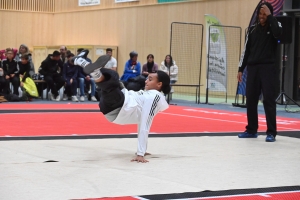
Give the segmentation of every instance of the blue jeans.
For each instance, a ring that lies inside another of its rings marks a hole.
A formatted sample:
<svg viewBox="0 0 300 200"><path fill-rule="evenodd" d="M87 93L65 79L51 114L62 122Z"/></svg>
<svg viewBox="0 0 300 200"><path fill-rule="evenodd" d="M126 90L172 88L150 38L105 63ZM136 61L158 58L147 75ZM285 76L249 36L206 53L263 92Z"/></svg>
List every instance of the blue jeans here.
<svg viewBox="0 0 300 200"><path fill-rule="evenodd" d="M80 96L84 96L85 92L84 94L84 85L86 84L90 84L91 86L91 96L95 96L95 83L93 79L90 79L90 81L88 81L84 78L78 78L79 82L80 94Z"/></svg>

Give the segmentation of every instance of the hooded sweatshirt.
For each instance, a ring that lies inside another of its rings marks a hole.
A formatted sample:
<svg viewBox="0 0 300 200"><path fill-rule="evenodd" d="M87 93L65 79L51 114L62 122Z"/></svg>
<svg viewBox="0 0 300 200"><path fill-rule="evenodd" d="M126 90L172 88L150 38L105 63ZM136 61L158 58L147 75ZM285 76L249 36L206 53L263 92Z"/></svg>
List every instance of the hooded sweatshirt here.
<svg viewBox="0 0 300 200"><path fill-rule="evenodd" d="M53 76L53 75L58 73L59 68L63 68L61 60L56 61L56 60L51 59L52 54L49 54L46 59L42 62L39 70L39 73L45 76Z"/></svg>
<svg viewBox="0 0 300 200"><path fill-rule="evenodd" d="M263 26L259 24L256 26L251 26L249 31L246 37L246 42L244 52L241 57L239 68L239 72L243 72L246 66L261 65L259 64L268 65L274 65L276 57L276 51L278 44L278 38L282 33L282 27L280 23L276 20L277 19L270 14L267 18L267 25Z"/></svg>
<svg viewBox="0 0 300 200"><path fill-rule="evenodd" d="M19 74L24 75L22 79L22 83L23 82L25 81L27 77L30 77L30 67L31 67L29 62L25 63L27 64L22 64L22 62L18 62L19 70Z"/></svg>

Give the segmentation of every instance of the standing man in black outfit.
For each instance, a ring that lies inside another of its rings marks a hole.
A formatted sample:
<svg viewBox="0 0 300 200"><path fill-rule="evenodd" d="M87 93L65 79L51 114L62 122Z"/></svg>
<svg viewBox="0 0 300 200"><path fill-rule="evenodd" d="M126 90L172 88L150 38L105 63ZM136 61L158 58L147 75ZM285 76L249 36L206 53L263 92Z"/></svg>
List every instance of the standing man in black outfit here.
<svg viewBox="0 0 300 200"><path fill-rule="evenodd" d="M249 28L246 40L245 49L240 61L237 78L239 82L242 82L242 76L244 68L247 66L248 73L247 78L246 92L247 102L247 112L248 124L246 127L246 131L238 135L239 138L257 138L258 122L258 115L257 108L260 94L263 93L263 103L266 117L267 127L267 132L266 142L274 142L277 134L276 119L276 85L277 79L275 63L276 57L276 51L278 44L277 38L281 35L282 31L281 25L273 15L273 6L269 3L265 2L258 7L257 14L257 19L255 24Z"/></svg>

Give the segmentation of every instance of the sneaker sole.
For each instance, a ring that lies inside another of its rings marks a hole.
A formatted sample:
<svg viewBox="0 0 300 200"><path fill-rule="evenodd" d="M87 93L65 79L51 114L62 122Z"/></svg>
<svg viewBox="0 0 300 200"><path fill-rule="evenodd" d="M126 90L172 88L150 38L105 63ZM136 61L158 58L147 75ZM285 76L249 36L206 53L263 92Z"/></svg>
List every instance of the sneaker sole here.
<svg viewBox="0 0 300 200"><path fill-rule="evenodd" d="M111 58L111 56L107 55L103 55L101 56L93 63L88 65L83 69L84 73L89 74L93 72L94 70L103 68Z"/></svg>
<svg viewBox="0 0 300 200"><path fill-rule="evenodd" d="M239 136L238 134L238 138L257 138L258 136L259 135L249 136L251 137L247 137Z"/></svg>
<svg viewBox="0 0 300 200"><path fill-rule="evenodd" d="M275 142L277 140L269 141L271 140L266 140L266 142Z"/></svg>

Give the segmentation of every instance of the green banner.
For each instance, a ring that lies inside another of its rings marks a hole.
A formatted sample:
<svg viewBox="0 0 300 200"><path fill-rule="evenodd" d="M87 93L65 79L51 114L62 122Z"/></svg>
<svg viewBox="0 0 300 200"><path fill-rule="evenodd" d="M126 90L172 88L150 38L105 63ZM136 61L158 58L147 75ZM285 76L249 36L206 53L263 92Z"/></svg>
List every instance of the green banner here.
<svg viewBox="0 0 300 200"><path fill-rule="evenodd" d="M221 24L218 18L214 16L209 14L205 14L206 30L206 42L207 52L209 57L207 65L208 71L209 71L208 76L208 88L213 91L226 91L227 79L226 81L227 73L227 53L226 46L225 33L223 27L219 27Z"/></svg>
<svg viewBox="0 0 300 200"><path fill-rule="evenodd" d="M166 3L175 2L186 1L188 0L158 0L158 3Z"/></svg>

